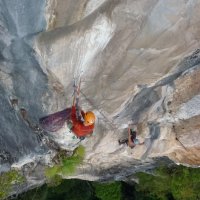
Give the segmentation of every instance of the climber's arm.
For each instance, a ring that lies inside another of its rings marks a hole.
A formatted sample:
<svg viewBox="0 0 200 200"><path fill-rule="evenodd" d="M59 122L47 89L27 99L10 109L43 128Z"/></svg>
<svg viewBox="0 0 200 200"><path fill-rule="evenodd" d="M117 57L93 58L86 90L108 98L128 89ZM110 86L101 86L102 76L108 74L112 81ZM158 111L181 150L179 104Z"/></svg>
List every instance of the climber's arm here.
<svg viewBox="0 0 200 200"><path fill-rule="evenodd" d="M74 106L72 106L71 113L71 119L73 123L73 124L77 122L78 121L76 115L76 107Z"/></svg>

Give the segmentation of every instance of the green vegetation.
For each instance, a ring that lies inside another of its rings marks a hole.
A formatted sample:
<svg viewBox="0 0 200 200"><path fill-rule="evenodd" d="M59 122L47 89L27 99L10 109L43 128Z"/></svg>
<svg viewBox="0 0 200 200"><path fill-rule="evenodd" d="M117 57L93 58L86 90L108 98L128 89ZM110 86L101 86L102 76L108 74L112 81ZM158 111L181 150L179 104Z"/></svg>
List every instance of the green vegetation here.
<svg viewBox="0 0 200 200"><path fill-rule="evenodd" d="M11 170L11 171L3 173L0 176L0 199L2 199L6 197L8 195L11 190L13 185L18 184L19 184L23 183L25 179L24 178L23 176L19 174L20 173L14 170Z"/></svg>
<svg viewBox="0 0 200 200"><path fill-rule="evenodd" d="M52 188L45 185L37 189L36 189L29 191L25 194L21 194L18 198L18 200L57 200L55 199L64 200L118 200L122 199L121 196L121 188L123 183L121 182L116 182L103 184L99 183L95 183L87 181L73 179L71 180L63 180L61 184L58 186Z"/></svg>
<svg viewBox="0 0 200 200"><path fill-rule="evenodd" d="M172 168L162 167L158 168L155 172L155 176L148 174L142 173L138 173L137 176L139 179L140 183L136 186L136 190L143 193L148 194L151 198L163 200L171 199L182 200L195 200L200 199L200 169L189 168L181 166L177 166Z"/></svg>
<svg viewBox="0 0 200 200"><path fill-rule="evenodd" d="M122 191L121 193L122 186L121 182L113 182L111 183L94 183L92 184L95 189L95 193L97 197L98 198L104 200L112 200L110 199L117 200L121 200L122 198Z"/></svg>
<svg viewBox="0 0 200 200"><path fill-rule="evenodd" d="M56 186L60 184L61 182L61 178L62 174L64 176L71 175L75 172L77 168L83 161L85 154L85 148L82 146L78 146L80 147L76 148L72 156L70 157L61 156L60 163L60 164L54 166L46 169L45 174L48 179L48 182L50 186Z"/></svg>
<svg viewBox="0 0 200 200"><path fill-rule="evenodd" d="M154 175L142 173L137 173L136 175L139 179L139 184L133 183L129 184L124 182L118 182L104 183L92 182L80 180L62 180L60 185L52 188L45 185L37 189L35 189L19 196L18 200L52 200L56 199L63 200L117 200L134 200L132 199L141 200L196 200L200 199L199 193L200 189L200 169L189 168L181 166L177 166L171 168L165 167L161 167L154 171Z"/></svg>

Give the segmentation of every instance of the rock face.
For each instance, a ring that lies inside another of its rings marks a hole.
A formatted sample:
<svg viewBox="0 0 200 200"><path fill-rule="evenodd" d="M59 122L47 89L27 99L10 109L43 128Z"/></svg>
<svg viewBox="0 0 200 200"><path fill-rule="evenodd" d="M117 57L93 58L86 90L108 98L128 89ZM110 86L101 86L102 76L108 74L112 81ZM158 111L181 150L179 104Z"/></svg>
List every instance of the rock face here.
<svg viewBox="0 0 200 200"><path fill-rule="evenodd" d="M47 89L46 83L47 79L34 55L34 52L31 43L31 38L39 32L45 29L45 21L43 12L45 5L44 1L30 2L24 1L1 0L0 3L0 60L0 104L1 102L0 110L1 114L0 119L0 128L1 126L0 137L1 144L0 147L0 163L5 167L1 167L0 170L5 170L12 163L28 157L32 158L36 154L41 155L47 151L44 147L40 147L36 137L22 120L17 110L17 103L20 107L24 107L30 110L30 115L33 120L38 120L38 118L43 113L42 106L40 102L43 94ZM12 106L10 100L15 100Z"/></svg>
<svg viewBox="0 0 200 200"><path fill-rule="evenodd" d="M93 110L97 117L94 135L80 143L86 146L86 157L84 163L74 177L92 180L122 179L136 171L152 168L160 157L167 157L176 163L194 166L200 166L200 135L199 128L200 106L200 92L199 79L200 75L199 24L200 20L199 16L200 4L199 0L138 0L85 0L81 1L67 0L39 0L32 2L12 0L0 0L0 12L1 16L0 25L0 88L1 108L0 133L1 141L0 152L1 170L4 170L28 157L33 157L39 159L48 153L48 147L37 141L37 137L27 124L23 120L17 109L24 107L28 111L30 119L35 123L43 116L71 106L73 89L73 80L82 77L81 94L80 104L84 110ZM138 137L144 144L131 149L124 145L118 145L118 138L127 137L127 127L129 123L133 123L137 126ZM63 145L63 130L56 133L55 141ZM12 99L18 99L18 105L12 105ZM68 149L72 150L74 146Z"/></svg>

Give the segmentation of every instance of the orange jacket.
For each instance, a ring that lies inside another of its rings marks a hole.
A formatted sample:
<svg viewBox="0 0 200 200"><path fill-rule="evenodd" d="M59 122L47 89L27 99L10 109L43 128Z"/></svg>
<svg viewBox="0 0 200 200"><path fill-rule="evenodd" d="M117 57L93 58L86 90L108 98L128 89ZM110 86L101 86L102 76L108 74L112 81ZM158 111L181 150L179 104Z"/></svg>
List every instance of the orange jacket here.
<svg viewBox="0 0 200 200"><path fill-rule="evenodd" d="M84 126L84 124L80 121L77 119L76 113L76 109L75 106L72 106L71 114L71 118L73 125L72 130L76 136L81 137L83 137L93 133L94 125ZM82 111L81 112L84 116L84 112Z"/></svg>

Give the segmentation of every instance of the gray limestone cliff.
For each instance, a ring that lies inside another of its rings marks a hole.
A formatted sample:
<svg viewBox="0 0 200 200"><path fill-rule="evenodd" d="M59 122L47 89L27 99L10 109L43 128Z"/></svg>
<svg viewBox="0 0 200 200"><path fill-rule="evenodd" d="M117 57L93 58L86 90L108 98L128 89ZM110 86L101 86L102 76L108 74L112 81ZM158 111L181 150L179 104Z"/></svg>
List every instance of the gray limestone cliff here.
<svg viewBox="0 0 200 200"><path fill-rule="evenodd" d="M200 4L198 0L84 0L80 1L68 0L36 0L32 1L18 0L0 0L0 115L0 171L6 171L12 168L24 168L28 166L33 174L28 176L30 185L44 182L44 176L39 173L39 165L51 165L51 158L55 155L55 151L39 140L37 135L23 119L20 113L20 108L26 109L33 124L37 125L39 118L71 106L74 78L81 76L82 80L80 100L81 107L85 110L93 110L97 117L94 134L93 136L81 142L86 148L86 155L84 162L73 177L90 180L121 180L138 171L143 171L153 168L161 160L167 163L173 162L196 167L200 166L200 134L199 130L200 106L200 37L199 19ZM138 138L145 143L130 150L126 145L118 145L118 139L127 137L127 127L129 123L133 123L137 126ZM67 138L66 125L56 133L46 133L46 137L50 137L60 148L71 151L76 147Z"/></svg>

